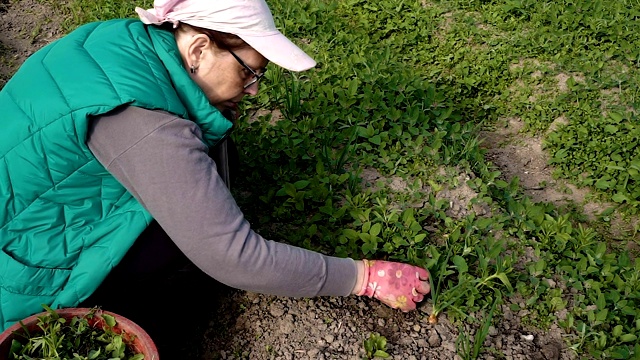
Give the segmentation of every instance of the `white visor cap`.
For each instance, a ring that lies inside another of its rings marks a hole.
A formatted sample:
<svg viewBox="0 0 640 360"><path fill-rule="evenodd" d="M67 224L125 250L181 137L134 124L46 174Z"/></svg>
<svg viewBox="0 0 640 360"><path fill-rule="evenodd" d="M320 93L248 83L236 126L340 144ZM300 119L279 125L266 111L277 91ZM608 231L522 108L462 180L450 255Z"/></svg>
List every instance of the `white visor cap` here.
<svg viewBox="0 0 640 360"><path fill-rule="evenodd" d="M172 22L176 28L179 23L183 23L198 27L233 34L239 37L268 60L286 69L297 72L307 70L315 66L316 62L308 55L286 37L276 28L270 9L264 0L155 0L153 9L145 10L138 7L136 11L143 23L159 25L166 22Z"/></svg>

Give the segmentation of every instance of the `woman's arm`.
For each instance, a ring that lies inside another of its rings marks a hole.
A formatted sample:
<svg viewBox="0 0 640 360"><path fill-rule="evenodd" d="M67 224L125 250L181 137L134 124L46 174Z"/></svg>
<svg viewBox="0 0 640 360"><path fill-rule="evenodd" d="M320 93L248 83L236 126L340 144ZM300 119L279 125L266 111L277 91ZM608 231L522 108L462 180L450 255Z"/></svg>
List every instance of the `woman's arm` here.
<svg viewBox="0 0 640 360"><path fill-rule="evenodd" d="M301 297L349 295L361 287L356 286L357 270L354 260L327 256L308 250L264 239L253 231L216 170L215 162L207 155L208 148L201 140L200 130L196 124L163 112L128 107L94 119L87 143L94 155L140 202L153 216L181 250L196 266L217 280L235 288L276 295Z"/></svg>

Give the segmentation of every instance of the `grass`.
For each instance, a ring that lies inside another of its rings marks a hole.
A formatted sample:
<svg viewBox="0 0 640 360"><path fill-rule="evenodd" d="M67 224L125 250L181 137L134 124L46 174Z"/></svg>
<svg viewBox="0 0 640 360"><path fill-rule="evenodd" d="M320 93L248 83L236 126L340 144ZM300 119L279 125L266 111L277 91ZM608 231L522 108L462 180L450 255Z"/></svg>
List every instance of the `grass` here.
<svg viewBox="0 0 640 360"><path fill-rule="evenodd" d="M258 96L244 102L246 113L279 109L286 117L273 125L266 121L242 122L234 136L242 150L243 172L235 194L255 228L265 236L341 256L394 259L439 269L438 296L446 301L448 315L455 321L466 322L466 313L484 311L499 319L501 309L492 307L498 299L513 307L512 296L523 297L529 314L523 321L543 329L556 322L565 330L567 345L582 357L630 359L640 355L640 261L625 249L638 243L637 231L612 236L607 230L611 214L635 217L640 209L640 126L638 122L640 65L640 3L636 0L605 1L469 0L304 1L270 0L277 26L318 61L317 68L297 75L271 68ZM479 146L478 133L505 118L518 118L524 123L523 134L541 136L557 177L591 189L596 199L615 204L611 211L592 221L582 214L580 207L558 208L552 204L534 202L526 196L516 180L504 179ZM134 2L127 0L70 1L66 9L66 30L88 21L133 15ZM461 217L450 216L449 199L438 196L443 190L466 185L477 195L470 205L480 204L491 210L480 216L469 210ZM366 184L363 173L378 173L378 183ZM465 342L476 358L481 350L480 343ZM467 297L454 296L462 284L470 284ZM394 180L403 182L404 188L390 187Z"/></svg>

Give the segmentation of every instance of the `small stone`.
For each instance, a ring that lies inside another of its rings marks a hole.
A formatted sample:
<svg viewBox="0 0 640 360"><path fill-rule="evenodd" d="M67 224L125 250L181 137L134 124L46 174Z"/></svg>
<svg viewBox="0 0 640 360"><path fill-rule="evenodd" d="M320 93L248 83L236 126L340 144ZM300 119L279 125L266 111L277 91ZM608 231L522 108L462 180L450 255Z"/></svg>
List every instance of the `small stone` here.
<svg viewBox="0 0 640 360"><path fill-rule="evenodd" d="M286 318L282 320L280 324L280 332L283 334L291 334L295 329L295 327L294 322Z"/></svg>
<svg viewBox="0 0 640 360"><path fill-rule="evenodd" d="M316 358L319 352L319 350L317 349L311 349L307 351L307 355L311 358L313 359Z"/></svg>
<svg viewBox="0 0 640 360"><path fill-rule="evenodd" d="M534 339L534 335L528 334L530 335L521 335L521 338L524 340L529 341L533 341Z"/></svg>
<svg viewBox="0 0 640 360"><path fill-rule="evenodd" d="M562 347L562 345L553 342L542 346L541 349L542 354L544 355L546 360L558 360L560 357L560 351Z"/></svg>
<svg viewBox="0 0 640 360"><path fill-rule="evenodd" d="M393 309L387 306L379 306L376 310L376 317L384 319L389 319L393 317L394 313Z"/></svg>
<svg viewBox="0 0 640 360"><path fill-rule="evenodd" d="M419 324L418 326L417 324L413 326L413 330L416 332L420 332L421 328Z"/></svg>
<svg viewBox="0 0 640 360"><path fill-rule="evenodd" d="M492 336L496 336L498 333L497 329L494 326L490 326L488 330L489 335Z"/></svg>
<svg viewBox="0 0 640 360"><path fill-rule="evenodd" d="M437 334L431 334L433 335L429 336L428 342L431 347L439 347L441 344L441 339L439 335Z"/></svg>
<svg viewBox="0 0 640 360"><path fill-rule="evenodd" d="M283 306L281 304L273 303L270 307L270 314L275 317L278 318L284 315L285 311Z"/></svg>
<svg viewBox="0 0 640 360"><path fill-rule="evenodd" d="M327 343L333 343L334 339L335 339L334 335L330 334L329 334L325 336L325 339Z"/></svg>
<svg viewBox="0 0 640 360"><path fill-rule="evenodd" d="M501 349L503 345L502 341L503 341L501 336L498 336L494 341L496 350L497 349Z"/></svg>
<svg viewBox="0 0 640 360"><path fill-rule="evenodd" d="M557 286L557 282L551 279L546 279L547 283L548 283L549 287L553 289L554 288Z"/></svg>
<svg viewBox="0 0 640 360"><path fill-rule="evenodd" d="M445 342L441 344L442 348L452 353L456 353L456 346L454 342Z"/></svg>

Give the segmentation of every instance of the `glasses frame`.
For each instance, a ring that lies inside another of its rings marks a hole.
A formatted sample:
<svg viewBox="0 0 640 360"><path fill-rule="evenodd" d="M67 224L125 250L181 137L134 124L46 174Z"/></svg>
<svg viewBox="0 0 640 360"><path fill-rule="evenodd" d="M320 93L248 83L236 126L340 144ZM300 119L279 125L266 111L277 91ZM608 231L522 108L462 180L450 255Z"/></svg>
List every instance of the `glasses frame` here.
<svg viewBox="0 0 640 360"><path fill-rule="evenodd" d="M265 68L261 74L259 74L245 63L240 57L235 54L232 50L228 49L227 51L237 60L240 65L241 65L253 75L252 79L242 87L246 90L248 88L262 79L266 73L267 69Z"/></svg>

